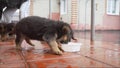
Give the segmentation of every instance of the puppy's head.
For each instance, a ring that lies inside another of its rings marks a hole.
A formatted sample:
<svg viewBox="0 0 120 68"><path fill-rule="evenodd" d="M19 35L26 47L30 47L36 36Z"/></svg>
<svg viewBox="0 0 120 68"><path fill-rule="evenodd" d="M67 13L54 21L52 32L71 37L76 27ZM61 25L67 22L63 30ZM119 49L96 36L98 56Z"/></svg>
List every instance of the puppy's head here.
<svg viewBox="0 0 120 68"><path fill-rule="evenodd" d="M13 33L13 32L15 25L14 23L9 23L4 22L0 23L0 34L1 38L0 36L1 41L4 41L8 39L8 35Z"/></svg>
<svg viewBox="0 0 120 68"><path fill-rule="evenodd" d="M1 39L0 37L1 41L5 41L7 38L7 23L2 23L4 22L0 23L0 33Z"/></svg>
<svg viewBox="0 0 120 68"><path fill-rule="evenodd" d="M13 23L8 23L7 26L7 32L9 35L13 35L14 34L15 26L17 24Z"/></svg>
<svg viewBox="0 0 120 68"><path fill-rule="evenodd" d="M71 41L71 39L74 39L73 35L73 31L70 26L69 24L65 23L64 24L62 27L61 36L61 38L59 39L61 43L67 43Z"/></svg>

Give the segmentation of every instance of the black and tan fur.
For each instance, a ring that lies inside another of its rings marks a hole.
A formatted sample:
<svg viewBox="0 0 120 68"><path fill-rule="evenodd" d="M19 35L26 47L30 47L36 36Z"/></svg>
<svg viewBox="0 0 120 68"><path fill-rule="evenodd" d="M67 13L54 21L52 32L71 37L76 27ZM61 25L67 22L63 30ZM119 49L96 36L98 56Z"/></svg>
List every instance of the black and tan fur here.
<svg viewBox="0 0 120 68"><path fill-rule="evenodd" d="M15 43L16 41L16 46L19 50L21 48L21 44L23 40L26 40L27 43L33 46L35 45L31 43L30 40L31 39L40 41L44 41L47 42L47 43L55 54L61 55L63 52L63 51L60 45L62 44L60 43L67 43L71 41L71 39L74 39L73 34L73 32L70 26L68 25L70 24L65 23L62 21L54 21L49 19L43 18L36 16L32 16L24 18L23 19L19 21L16 25L16 38Z"/></svg>
<svg viewBox="0 0 120 68"><path fill-rule="evenodd" d="M12 23L0 22L0 41L6 41L9 37L9 35L12 35L14 30L15 24L16 23Z"/></svg>

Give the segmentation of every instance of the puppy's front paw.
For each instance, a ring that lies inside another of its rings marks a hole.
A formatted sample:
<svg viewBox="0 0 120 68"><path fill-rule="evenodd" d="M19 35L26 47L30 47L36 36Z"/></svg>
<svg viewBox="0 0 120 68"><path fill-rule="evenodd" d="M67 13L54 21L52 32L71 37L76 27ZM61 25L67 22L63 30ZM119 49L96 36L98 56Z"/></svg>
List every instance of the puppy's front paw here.
<svg viewBox="0 0 120 68"><path fill-rule="evenodd" d="M62 52L65 52L62 48L60 44L58 47Z"/></svg>
<svg viewBox="0 0 120 68"><path fill-rule="evenodd" d="M58 50L53 52L57 55L62 55L64 53L62 51Z"/></svg>

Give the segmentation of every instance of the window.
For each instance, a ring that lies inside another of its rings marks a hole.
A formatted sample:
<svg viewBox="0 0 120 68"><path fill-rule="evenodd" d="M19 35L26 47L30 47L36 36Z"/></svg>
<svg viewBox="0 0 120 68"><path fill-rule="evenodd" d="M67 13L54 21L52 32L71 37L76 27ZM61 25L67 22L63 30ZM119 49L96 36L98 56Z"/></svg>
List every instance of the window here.
<svg viewBox="0 0 120 68"><path fill-rule="evenodd" d="M60 13L62 14L66 14L67 12L67 5L66 0L60 0Z"/></svg>
<svg viewBox="0 0 120 68"><path fill-rule="evenodd" d="M110 15L120 15L120 0L107 0L107 14Z"/></svg>

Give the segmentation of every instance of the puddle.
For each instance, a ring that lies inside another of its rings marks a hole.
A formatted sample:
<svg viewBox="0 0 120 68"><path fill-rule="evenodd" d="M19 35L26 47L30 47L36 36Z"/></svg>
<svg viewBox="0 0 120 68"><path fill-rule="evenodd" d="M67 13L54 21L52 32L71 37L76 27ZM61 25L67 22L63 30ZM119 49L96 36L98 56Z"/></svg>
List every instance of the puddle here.
<svg viewBox="0 0 120 68"><path fill-rule="evenodd" d="M34 54L40 54L51 53L51 50L49 49L44 49L46 48L42 49L36 49L32 51Z"/></svg>

